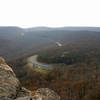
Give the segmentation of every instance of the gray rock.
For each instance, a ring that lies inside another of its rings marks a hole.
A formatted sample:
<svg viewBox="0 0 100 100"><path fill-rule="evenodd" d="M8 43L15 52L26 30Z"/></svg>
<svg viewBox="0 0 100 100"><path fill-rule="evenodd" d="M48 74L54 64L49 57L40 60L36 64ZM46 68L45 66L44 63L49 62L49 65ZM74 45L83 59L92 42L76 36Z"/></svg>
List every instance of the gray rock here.
<svg viewBox="0 0 100 100"><path fill-rule="evenodd" d="M6 64L4 59L0 57L0 100L13 100L17 97L20 96L18 97L22 97L26 95L26 96L30 96L30 95L29 91L21 87L19 80L16 78L16 76L11 68Z"/></svg>
<svg viewBox="0 0 100 100"><path fill-rule="evenodd" d="M60 96L57 95L53 90L46 88L41 88L39 89L38 89L33 97L29 96L31 97L27 96L29 97L22 97L15 100L60 100Z"/></svg>
<svg viewBox="0 0 100 100"><path fill-rule="evenodd" d="M40 100L60 100L60 96L52 90L48 88L41 88L37 90L35 94L35 96L37 96L41 98ZM37 98L37 100L38 100L38 99Z"/></svg>

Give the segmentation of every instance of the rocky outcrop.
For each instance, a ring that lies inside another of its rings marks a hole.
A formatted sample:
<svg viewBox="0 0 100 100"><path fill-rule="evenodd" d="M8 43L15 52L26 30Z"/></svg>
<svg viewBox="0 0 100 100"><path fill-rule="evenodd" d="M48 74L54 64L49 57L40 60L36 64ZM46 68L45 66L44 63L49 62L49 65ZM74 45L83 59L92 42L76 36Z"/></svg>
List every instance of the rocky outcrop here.
<svg viewBox="0 0 100 100"><path fill-rule="evenodd" d="M57 95L53 90L46 88L41 88L37 90L35 94L35 96L42 98L39 100L60 100L60 96Z"/></svg>
<svg viewBox="0 0 100 100"><path fill-rule="evenodd" d="M16 77L16 76L11 68L6 64L4 59L2 58L0 58L0 100L13 100L19 96L21 97L26 96L30 96L31 94L31 92L27 90L22 87L21 86L20 82L19 81Z"/></svg>
<svg viewBox="0 0 100 100"><path fill-rule="evenodd" d="M47 88L41 88L37 90L34 96L31 96L31 91L28 90L23 87L21 87L21 85L18 79L17 79L15 74L11 68L11 67L8 66L3 58L0 57L0 100L60 100L60 97L53 91Z"/></svg>
<svg viewBox="0 0 100 100"><path fill-rule="evenodd" d="M41 88L39 89L38 89L33 97L29 96L31 97L27 96L29 97L23 97L25 98L21 97L15 100L60 100L60 96L57 95L53 90L46 88Z"/></svg>

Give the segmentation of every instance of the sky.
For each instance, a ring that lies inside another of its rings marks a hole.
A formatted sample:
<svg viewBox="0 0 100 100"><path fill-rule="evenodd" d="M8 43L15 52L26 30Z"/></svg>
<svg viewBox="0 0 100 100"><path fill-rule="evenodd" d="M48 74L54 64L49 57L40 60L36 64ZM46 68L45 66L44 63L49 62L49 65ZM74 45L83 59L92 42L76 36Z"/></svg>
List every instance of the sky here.
<svg viewBox="0 0 100 100"><path fill-rule="evenodd" d="M100 0L0 0L0 26L17 26L25 28L32 27L42 26L55 27L72 26L93 26L100 27Z"/></svg>

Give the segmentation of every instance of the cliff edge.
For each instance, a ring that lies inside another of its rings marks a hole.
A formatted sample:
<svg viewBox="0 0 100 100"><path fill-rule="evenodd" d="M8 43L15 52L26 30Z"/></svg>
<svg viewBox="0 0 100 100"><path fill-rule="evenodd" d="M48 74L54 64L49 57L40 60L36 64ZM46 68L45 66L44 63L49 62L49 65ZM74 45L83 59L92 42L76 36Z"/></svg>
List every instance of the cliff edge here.
<svg viewBox="0 0 100 100"><path fill-rule="evenodd" d="M16 76L11 67L8 66L5 61L1 56L0 58L0 100L60 100L60 96L57 95L53 90L46 88L41 88L36 91L34 96L31 95L31 91L28 90L21 86L21 84L17 78L16 77Z"/></svg>

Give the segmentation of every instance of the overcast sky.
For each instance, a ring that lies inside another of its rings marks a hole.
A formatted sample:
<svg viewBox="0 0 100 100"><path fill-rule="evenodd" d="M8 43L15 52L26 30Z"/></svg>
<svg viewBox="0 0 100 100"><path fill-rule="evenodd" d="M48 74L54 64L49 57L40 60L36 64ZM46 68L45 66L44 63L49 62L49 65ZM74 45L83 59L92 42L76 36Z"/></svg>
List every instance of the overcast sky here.
<svg viewBox="0 0 100 100"><path fill-rule="evenodd" d="M0 0L0 26L12 26L29 27L44 26L55 27L72 26L100 26L100 0Z"/></svg>

